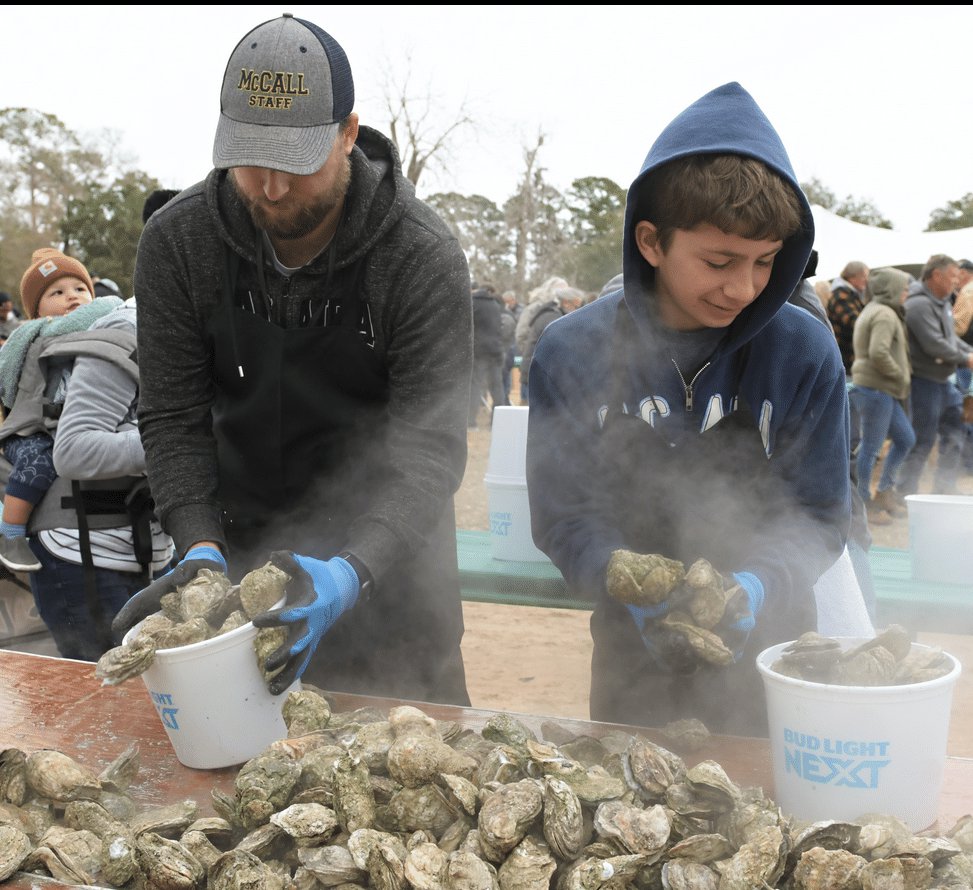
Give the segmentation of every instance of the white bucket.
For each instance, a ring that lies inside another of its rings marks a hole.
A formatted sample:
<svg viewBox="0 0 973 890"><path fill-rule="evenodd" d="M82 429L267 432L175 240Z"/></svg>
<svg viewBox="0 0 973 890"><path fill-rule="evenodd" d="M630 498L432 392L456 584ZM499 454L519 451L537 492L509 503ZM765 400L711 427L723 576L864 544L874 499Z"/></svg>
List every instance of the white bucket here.
<svg viewBox="0 0 973 890"><path fill-rule="evenodd" d="M526 450L529 408L520 406L498 406L493 413L491 440L487 472L484 479L487 488L490 525L491 552L494 559L513 561L548 561L548 557L533 544L526 478Z"/></svg>
<svg viewBox="0 0 973 890"><path fill-rule="evenodd" d="M926 582L964 585L973 590L973 495L906 495L913 579Z"/></svg>
<svg viewBox="0 0 973 890"><path fill-rule="evenodd" d="M240 764L256 756L271 743L288 735L281 711L288 692L302 688L298 680L279 696L271 696L258 666L254 643L258 629L250 622L238 628L205 641L179 647L157 650L152 665L141 675L180 763L190 768L215 769ZM138 625L127 633L123 642L128 642L138 630Z"/></svg>
<svg viewBox="0 0 973 890"><path fill-rule="evenodd" d="M893 686L848 686L810 682L777 674L769 668L790 643L782 643L764 650L756 659L766 693L775 790L774 799L785 813L804 821L836 820L849 821L869 812L896 816L917 832L927 828L936 821L945 765L952 695L961 671L960 662L948 655L954 667L947 675L927 682ZM840 639L843 648L852 648L862 640Z"/></svg>

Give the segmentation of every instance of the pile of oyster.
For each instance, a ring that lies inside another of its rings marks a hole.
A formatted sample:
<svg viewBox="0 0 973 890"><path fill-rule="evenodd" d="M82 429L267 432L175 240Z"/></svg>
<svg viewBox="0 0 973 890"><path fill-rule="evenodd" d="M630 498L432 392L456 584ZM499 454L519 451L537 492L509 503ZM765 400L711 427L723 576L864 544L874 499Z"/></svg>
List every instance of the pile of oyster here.
<svg viewBox="0 0 973 890"><path fill-rule="evenodd" d="M127 642L106 652L96 664L95 672L105 685L114 685L141 674L154 662L156 650L174 648L204 641L236 629L248 623L255 616L273 607L283 596L289 575L270 563L245 575L238 586L233 586L227 576L209 569L201 569L191 581L162 597L159 611L147 616ZM279 627L258 629L255 645L255 654L262 671L265 658L285 641L286 631Z"/></svg>
<svg viewBox="0 0 973 890"><path fill-rule="evenodd" d="M844 648L838 639L825 637L813 632L805 633L782 650L780 656L770 667L776 673L812 682L851 686L880 686L913 684L932 680L948 674L953 668L953 661L938 647L914 647L908 631L900 625L891 625L873 638L850 648Z"/></svg>
<svg viewBox="0 0 973 890"><path fill-rule="evenodd" d="M728 627L748 612L746 594L738 583L730 583L705 559L696 560L687 570L683 562L657 554L643 554L619 549L611 555L606 574L608 594L619 603L644 607L668 602L670 607L664 616L647 622L642 634L651 638L654 648L678 671L690 671L700 661L725 667L735 661Z"/></svg>
<svg viewBox="0 0 973 890"><path fill-rule="evenodd" d="M333 713L325 696L308 689L288 695L283 709L289 737L274 743L238 770L232 794L213 789L210 801L216 816L201 815L196 801L140 809L125 791L137 771L137 751L130 748L98 775L58 751L0 751L0 882L19 870L75 883L100 883L115 887L304 890L320 887L385 890L747 890L770 888L789 890L956 890L973 887L973 818L964 817L944 835L914 834L897 819L872 814L855 821L802 824L789 820L759 788L738 788L715 760L688 767L679 755L639 735L569 736L555 723L543 723L541 738L512 715L496 714L479 731L436 720L412 706Z"/></svg>

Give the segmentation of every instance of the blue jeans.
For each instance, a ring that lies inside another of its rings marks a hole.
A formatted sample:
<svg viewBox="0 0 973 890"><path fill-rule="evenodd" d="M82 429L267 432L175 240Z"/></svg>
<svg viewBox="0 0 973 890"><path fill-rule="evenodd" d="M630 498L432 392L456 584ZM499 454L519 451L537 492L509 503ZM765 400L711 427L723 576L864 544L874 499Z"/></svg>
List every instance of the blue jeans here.
<svg viewBox="0 0 973 890"><path fill-rule="evenodd" d="M61 657L77 660L95 662L106 650L90 612L86 596L83 566L62 560L49 553L36 537L30 537L29 544L42 566L40 570L29 574L31 587L38 613L51 633ZM95 568L94 572L105 621L109 623L131 596L147 585L143 574Z"/></svg>
<svg viewBox="0 0 973 890"><path fill-rule="evenodd" d="M882 391L856 385L849 395L850 400L856 409L861 423L861 441L857 461L858 490L863 500L867 503L871 500L870 488L874 467L880 450L886 438L891 438L891 443L876 490L883 491L895 487L898 470L915 444L916 436L908 417L901 404L889 394Z"/></svg>
<svg viewBox="0 0 973 890"><path fill-rule="evenodd" d="M965 472L973 474L973 424L965 424L965 432L962 461ZM959 367L956 372L956 384L963 396L968 395L973 396L973 369L966 367Z"/></svg>
<svg viewBox="0 0 973 890"><path fill-rule="evenodd" d="M920 475L938 438L937 466L932 491L938 494L955 494L962 445L965 432L962 416L962 394L952 382L938 382L913 376L911 386L911 420L917 442L903 465L900 475L899 491L904 495L917 493Z"/></svg>

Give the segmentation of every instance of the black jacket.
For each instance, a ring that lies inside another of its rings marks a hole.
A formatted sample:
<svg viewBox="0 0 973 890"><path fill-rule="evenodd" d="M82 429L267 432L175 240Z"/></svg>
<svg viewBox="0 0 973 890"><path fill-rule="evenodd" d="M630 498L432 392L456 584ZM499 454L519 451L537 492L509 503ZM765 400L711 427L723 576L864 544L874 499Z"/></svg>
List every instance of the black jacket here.
<svg viewBox="0 0 973 890"><path fill-rule="evenodd" d="M472 293L473 320L473 349L475 357L493 356L499 358L503 355L505 348L502 332L502 310L501 303L491 291L481 288Z"/></svg>

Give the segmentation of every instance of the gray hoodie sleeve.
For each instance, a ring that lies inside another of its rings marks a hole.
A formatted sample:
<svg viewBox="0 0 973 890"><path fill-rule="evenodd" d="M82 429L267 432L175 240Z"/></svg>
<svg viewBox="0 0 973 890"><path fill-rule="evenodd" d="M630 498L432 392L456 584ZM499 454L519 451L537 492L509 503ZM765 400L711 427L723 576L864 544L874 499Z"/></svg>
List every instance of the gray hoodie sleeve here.
<svg viewBox="0 0 973 890"><path fill-rule="evenodd" d="M75 362L68 388L64 408L56 431L53 455L55 468L59 475L75 479L105 479L142 474L145 470L144 453L132 412L137 396L137 384L125 370L106 360L90 357L79 357Z"/></svg>

